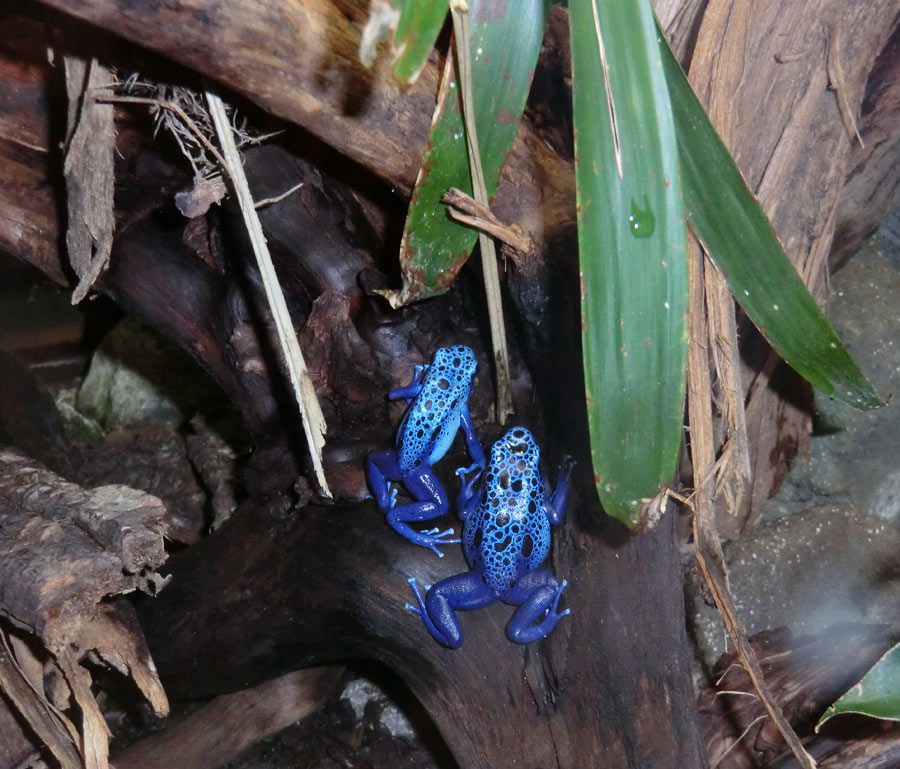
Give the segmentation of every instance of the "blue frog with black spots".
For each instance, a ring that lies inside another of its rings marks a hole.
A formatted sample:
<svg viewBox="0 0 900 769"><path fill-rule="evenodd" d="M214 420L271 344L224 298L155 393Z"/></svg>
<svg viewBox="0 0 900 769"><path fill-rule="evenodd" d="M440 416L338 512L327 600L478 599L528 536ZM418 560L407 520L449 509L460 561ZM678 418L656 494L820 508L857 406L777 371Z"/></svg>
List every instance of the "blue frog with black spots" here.
<svg viewBox="0 0 900 769"><path fill-rule="evenodd" d="M455 611L484 607L499 600L518 607L507 626L507 637L518 643L527 643L548 635L570 610L558 611L558 604L567 581L559 583L551 571L540 568L550 549L550 525L560 525L564 518L574 464L570 456L561 460L557 489L548 497L546 483L539 470L539 449L531 433L523 427L514 427L493 445L485 479L479 493L474 490L481 471L465 479L471 468L457 470L464 482L457 501L459 516L464 520L463 547L471 571L447 578L427 589L424 598L414 578L409 580L419 605L406 604L406 608L418 614L434 638L446 647L457 648L463 643L463 635Z"/></svg>
<svg viewBox="0 0 900 769"><path fill-rule="evenodd" d="M367 477L378 507L394 530L415 544L429 548L439 556L444 557L437 545L457 543L461 540L453 537L454 529L417 531L410 526L410 522L430 520L446 513L450 507L447 494L431 467L447 453L460 427L463 432L473 463L466 471L473 471L485 466L484 453L475 433L468 407L468 399L476 366L475 355L468 346L459 345L436 350L431 366L417 366L412 381L408 386L391 391L388 396L391 400L404 399L411 405L399 426L395 449L372 453L367 458ZM397 489L390 482L401 482L416 501L396 506Z"/></svg>

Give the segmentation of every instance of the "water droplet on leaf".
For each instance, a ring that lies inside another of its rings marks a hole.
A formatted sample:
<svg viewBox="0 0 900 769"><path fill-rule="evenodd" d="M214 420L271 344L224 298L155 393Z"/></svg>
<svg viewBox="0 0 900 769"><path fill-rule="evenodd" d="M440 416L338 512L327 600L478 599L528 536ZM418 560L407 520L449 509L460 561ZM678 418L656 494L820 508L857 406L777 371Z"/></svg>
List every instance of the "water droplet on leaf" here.
<svg viewBox="0 0 900 769"><path fill-rule="evenodd" d="M633 197L631 203L631 213L628 219L629 227L629 231L635 238L645 238L649 237L653 234L655 227L655 217L650 206L649 200L647 196L643 194L643 207L641 207Z"/></svg>

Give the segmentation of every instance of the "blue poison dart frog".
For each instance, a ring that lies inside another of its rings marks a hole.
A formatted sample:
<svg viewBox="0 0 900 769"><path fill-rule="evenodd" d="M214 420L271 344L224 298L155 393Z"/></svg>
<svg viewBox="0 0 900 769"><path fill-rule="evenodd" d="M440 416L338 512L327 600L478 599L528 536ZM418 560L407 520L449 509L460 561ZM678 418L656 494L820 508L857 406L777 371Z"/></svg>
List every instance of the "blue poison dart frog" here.
<svg viewBox="0 0 900 769"><path fill-rule="evenodd" d="M390 392L390 400L404 399L411 404L399 428L395 449L370 454L367 459L367 477L378 506L393 529L415 544L430 548L439 556L444 557L437 545L461 542L452 538L454 529L417 531L410 526L410 522L429 520L445 514L449 508L447 495L431 467L447 453L459 428L463 430L469 452L474 462L465 472L485 467L485 456L474 430L467 403L476 366L475 356L469 347L459 345L436 350L431 366L417 366L411 384ZM397 489L389 485L400 480L416 501L396 506Z"/></svg>
<svg viewBox="0 0 900 769"><path fill-rule="evenodd" d="M559 612L557 606L567 581L559 583L550 571L539 568L547 556L550 545L550 526L563 522L574 462L566 456L560 464L558 486L551 496L546 493L546 483L539 470L539 449L531 433L523 427L515 427L493 445L486 477L479 493L474 490L480 471L467 480L468 468L456 471L464 481L458 499L459 516L464 520L463 547L471 571L450 577L427 589L424 598L414 579L409 580L418 601L418 607L407 604L406 608L418 614L434 638L446 647L457 648L463 643L463 634L454 610L484 607L499 600L518 607L507 626L507 635L514 642L527 643L548 635L569 609Z"/></svg>

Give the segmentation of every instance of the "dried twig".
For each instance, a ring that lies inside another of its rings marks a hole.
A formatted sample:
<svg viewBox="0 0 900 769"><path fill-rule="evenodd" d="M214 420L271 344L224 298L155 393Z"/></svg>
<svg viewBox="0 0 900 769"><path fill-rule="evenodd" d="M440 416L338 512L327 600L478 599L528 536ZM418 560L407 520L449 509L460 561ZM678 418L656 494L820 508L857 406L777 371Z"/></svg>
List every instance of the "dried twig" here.
<svg viewBox="0 0 900 769"><path fill-rule="evenodd" d="M842 25L837 22L829 41L826 58L826 66L829 82L836 95L842 120L849 133L854 134L861 147L865 147L847 97L847 89L840 57L840 49Z"/></svg>
<svg viewBox="0 0 900 769"><path fill-rule="evenodd" d="M484 205L457 188L450 188L443 196L442 201L450 206L448 215L455 220L479 230L499 240L508 245L517 252L523 254L533 254L536 250L536 244L532 235L519 225L508 225L500 221L492 212L488 206Z"/></svg>
<svg viewBox="0 0 900 769"><path fill-rule="evenodd" d="M125 103L142 104L170 111L179 117L183 124L213 156L222 168L227 168L226 161L222 155L204 134L192 118L188 116L183 107L175 102L151 97L127 96L111 94L105 94L101 92L95 95L95 101L105 103ZM191 158L190 153L183 149L185 156Z"/></svg>
<svg viewBox="0 0 900 769"><path fill-rule="evenodd" d="M688 370L688 399L695 492L693 523L696 556L700 570L720 612L742 663L768 714L802 767L806 769L815 769L816 763L806 751L767 687L757 658L747 639L746 631L737 613L729 586L723 551L715 528L714 505L716 480L712 417L710 407L712 400L707 341L709 332L705 312L703 255L697 242L692 239L689 245L690 299Z"/></svg>
<svg viewBox="0 0 900 769"><path fill-rule="evenodd" d="M10 647L5 633L0 628L0 689L13 705L18 713L28 724L43 745L47 747L63 769L82 769L82 764L78 749L80 739L76 729L64 715L58 713L40 692L35 691L17 664Z"/></svg>
<svg viewBox="0 0 900 769"><path fill-rule="evenodd" d="M213 122L224 156L223 166L232 181L263 281L266 295L287 366L290 380L300 410L317 484L324 495L331 497L322 462L322 454L326 424L293 327L287 307L272 261L243 169L223 102L217 95L207 91L206 96Z"/></svg>
<svg viewBox="0 0 900 769"><path fill-rule="evenodd" d="M281 201L285 199L303 187L304 183L300 182L279 195L259 200L255 202L255 207L257 210Z"/></svg>
<svg viewBox="0 0 900 769"><path fill-rule="evenodd" d="M497 396L496 413L499 424L504 425L507 416L513 413L508 357L496 255L492 239L483 232L479 232L479 239L495 363ZM465 0L451 0L450 5L453 24L463 107L463 113L474 195L477 201L487 207L488 201L475 125L469 38L468 6Z"/></svg>

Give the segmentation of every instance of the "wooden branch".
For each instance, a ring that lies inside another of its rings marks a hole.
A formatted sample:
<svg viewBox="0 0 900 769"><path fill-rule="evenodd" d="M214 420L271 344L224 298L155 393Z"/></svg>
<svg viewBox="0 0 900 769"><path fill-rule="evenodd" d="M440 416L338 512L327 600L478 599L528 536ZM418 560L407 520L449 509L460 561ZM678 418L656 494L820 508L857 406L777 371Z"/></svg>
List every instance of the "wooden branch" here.
<svg viewBox="0 0 900 769"><path fill-rule="evenodd" d="M596 509L573 515L552 555L555 570L570 580L565 599L573 611L548 639L523 647L507 641L503 631L512 609L502 604L459 615L467 638L461 650L449 651L433 641L417 616L402 608L411 596L407 580L411 575L428 584L467 568L459 550L451 550L440 560L397 537L368 502L357 506L307 507L288 520L277 520L265 507L246 507L214 534L187 553L170 558L173 580L158 598L141 609L154 657L170 694L176 698L208 696L263 681L296 666L360 657L379 659L400 674L430 713L462 769L517 766L527 769L602 765L614 769L633 766L696 769L704 765L696 742L673 515L668 515L654 532L635 538L617 526L601 524ZM208 589L199 596L193 586L201 574ZM621 621L623 606L630 606L628 622ZM599 600L595 591L602 583L605 599ZM229 665L218 663L228 653Z"/></svg>
<svg viewBox="0 0 900 769"><path fill-rule="evenodd" d="M295 671L255 687L217 697L179 722L164 724L163 729L140 740L112 757L116 769L169 769L175 765L180 769L215 769L236 758L244 750L256 742L271 736L320 709L333 692L344 669L339 667L325 667L314 669Z"/></svg>
<svg viewBox="0 0 900 769"><path fill-rule="evenodd" d="M460 222L480 230L501 241L516 251L528 255L533 254L537 247L533 237L525 230L517 225L507 225L500 221L491 211L487 205L483 205L476 200L457 188L450 188L443 196L442 201L450 206L449 213L450 217Z"/></svg>
<svg viewBox="0 0 900 769"><path fill-rule="evenodd" d="M168 713L168 702L129 605L109 603L108 597L142 588L155 592L164 582L152 571L165 561L162 520L165 510L157 498L123 486L107 486L88 491L67 482L21 455L8 450L0 452L0 601L0 614L35 635L42 643L82 716L81 739L77 747L87 769L107 769L108 730L92 693L90 672L81 664L88 655L130 677L156 713ZM70 756L54 736L67 721L44 702L43 687L28 690L16 677L8 647L3 661L0 685L65 767L70 767Z"/></svg>
<svg viewBox="0 0 900 769"><path fill-rule="evenodd" d="M695 553L698 565L737 651L738 657L752 683L766 714L773 722L803 769L815 769L815 763L806 752L773 696L763 674L754 650L748 642L746 630L738 613L730 590L724 556L716 527L714 504L716 496L715 450L711 413L712 394L709 369L707 311L704 301L704 255L695 237L689 241L690 297L688 360L688 404L694 484L693 526Z"/></svg>

